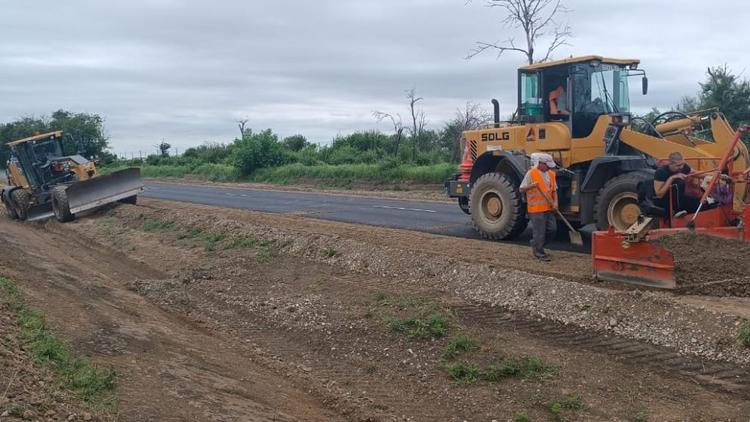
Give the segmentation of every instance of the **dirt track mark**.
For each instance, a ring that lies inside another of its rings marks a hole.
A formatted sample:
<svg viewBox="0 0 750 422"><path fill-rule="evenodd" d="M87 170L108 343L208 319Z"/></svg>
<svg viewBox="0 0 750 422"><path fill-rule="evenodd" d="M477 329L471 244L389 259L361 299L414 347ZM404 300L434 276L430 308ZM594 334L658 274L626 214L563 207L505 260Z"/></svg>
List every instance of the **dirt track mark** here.
<svg viewBox="0 0 750 422"><path fill-rule="evenodd" d="M548 321L541 321L530 318L525 319L516 315L483 306L465 305L452 308L459 317L501 330L513 330L544 339L548 343L570 348L587 350L636 365L644 365L660 371L667 376L682 375L703 386L721 391L736 394L746 399L750 398L750 369L740 366L697 359L678 354L669 349L609 334L589 332Z"/></svg>

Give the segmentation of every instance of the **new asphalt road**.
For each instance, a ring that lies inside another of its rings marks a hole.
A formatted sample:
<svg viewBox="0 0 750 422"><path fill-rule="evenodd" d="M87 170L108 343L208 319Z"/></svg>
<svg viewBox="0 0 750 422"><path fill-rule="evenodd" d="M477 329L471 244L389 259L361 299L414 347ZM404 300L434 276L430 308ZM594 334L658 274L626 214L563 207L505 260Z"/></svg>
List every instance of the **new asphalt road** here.
<svg viewBox="0 0 750 422"><path fill-rule="evenodd" d="M447 203L326 194L321 193L278 191L271 190L161 182L147 182L143 197L266 212L288 214L292 213L325 220L403 229L468 238L480 238L470 223L470 217L462 212L455 203ZM571 249L565 240L564 232L550 247L557 249ZM515 243L529 244L530 234L528 229Z"/></svg>

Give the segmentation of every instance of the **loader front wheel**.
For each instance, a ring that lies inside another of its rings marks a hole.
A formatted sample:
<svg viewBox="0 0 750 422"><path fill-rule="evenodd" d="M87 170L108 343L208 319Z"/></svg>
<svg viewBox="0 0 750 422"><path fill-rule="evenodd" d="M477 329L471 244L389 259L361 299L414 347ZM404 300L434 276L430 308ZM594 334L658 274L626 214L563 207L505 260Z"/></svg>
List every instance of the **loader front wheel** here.
<svg viewBox="0 0 750 422"><path fill-rule="evenodd" d="M648 180L653 177L645 173L639 172L632 172L620 175L608 181L600 191L596 199L595 210L595 215L596 225L598 230L608 230L611 225L618 231L623 231L636 222L640 213L640 209L638 201L638 183Z"/></svg>
<svg viewBox="0 0 750 422"><path fill-rule="evenodd" d="M484 238L496 240L512 239L524 231L527 224L525 208L521 198L521 194L511 177L505 174L492 172L479 177L472 187L470 201L470 208L473 225Z"/></svg>
<svg viewBox="0 0 750 422"><path fill-rule="evenodd" d="M22 220L26 220L28 216L28 211L31 205L31 195L24 189L20 188L12 191L10 195L12 200L14 212L15 212L18 219Z"/></svg>
<svg viewBox="0 0 750 422"><path fill-rule="evenodd" d="M52 194L52 203L53 211L57 220L60 222L66 222L71 221L76 217L70 211L70 209L67 194L64 188L55 188Z"/></svg>

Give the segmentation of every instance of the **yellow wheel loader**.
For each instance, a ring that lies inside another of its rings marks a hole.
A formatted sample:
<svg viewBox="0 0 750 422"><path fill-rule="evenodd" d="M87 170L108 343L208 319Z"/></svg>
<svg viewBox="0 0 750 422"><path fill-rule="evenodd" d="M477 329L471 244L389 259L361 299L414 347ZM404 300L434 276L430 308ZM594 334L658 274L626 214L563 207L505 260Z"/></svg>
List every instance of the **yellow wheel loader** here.
<svg viewBox="0 0 750 422"><path fill-rule="evenodd" d="M7 163L7 184L0 192L0 197L10 218L33 221L54 216L61 222L72 221L77 213L117 201L135 204L143 185L138 168L130 168L105 176L98 173L94 162L79 155L63 156L63 131L56 131L22 139L8 143L10 157Z"/></svg>
<svg viewBox="0 0 750 422"><path fill-rule="evenodd" d="M639 218L638 184L652 181L655 168L672 152L680 152L694 170L715 169L725 149L733 142L735 132L719 110L708 110L691 114L668 112L651 121L639 121L630 114L628 81L631 76L642 76L642 93L647 94L648 81L637 60L585 56L521 67L518 72L518 107L512 121L500 122L498 101L493 100L495 115L492 127L463 132L464 156L457 173L444 184L448 195L457 199L461 209L471 216L473 224L483 237L493 239L510 239L523 232L527 226L526 207L518 186L530 165L529 155L534 152L550 153L559 166L557 177L560 210L570 220L582 225L594 223L600 231L612 227L624 231ZM732 171L741 172L750 167L750 154L741 142L732 152ZM735 188L735 208L741 212L747 187L743 181Z"/></svg>

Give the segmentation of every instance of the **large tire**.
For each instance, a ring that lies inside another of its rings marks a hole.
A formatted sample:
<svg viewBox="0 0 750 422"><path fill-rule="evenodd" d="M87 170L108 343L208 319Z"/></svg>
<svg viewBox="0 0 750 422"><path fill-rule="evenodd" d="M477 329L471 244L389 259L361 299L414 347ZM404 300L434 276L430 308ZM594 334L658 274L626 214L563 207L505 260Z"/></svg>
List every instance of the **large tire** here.
<svg viewBox="0 0 750 422"><path fill-rule="evenodd" d="M7 196L3 198L3 204L5 208L7 217L13 220L18 219L18 215L12 202L12 199L8 196Z"/></svg>
<svg viewBox="0 0 750 422"><path fill-rule="evenodd" d="M600 191L596 199L594 211L595 222L598 230L608 230L611 225L617 230L624 231L636 221L641 212L638 202L638 192L637 187L639 182L653 179L649 174L641 172L630 172L618 176L608 181Z"/></svg>
<svg viewBox="0 0 750 422"><path fill-rule="evenodd" d="M136 205L137 203L137 195L133 195L133 196L128 197L118 200L118 202L126 204Z"/></svg>
<svg viewBox="0 0 750 422"><path fill-rule="evenodd" d="M511 177L505 174L492 172L481 176L472 187L470 199L470 207L473 225L484 238L498 240L511 239L521 234L527 227L526 210L521 198L521 194Z"/></svg>
<svg viewBox="0 0 750 422"><path fill-rule="evenodd" d="M71 221L76 217L70 211L69 204L66 191L64 187L58 187L53 190L52 197L52 205L53 209L56 219L60 222L66 222Z"/></svg>
<svg viewBox="0 0 750 422"><path fill-rule="evenodd" d="M26 220L28 216L28 211L31 206L31 196L29 192L22 188L20 188L12 191L10 195L14 206L13 207L18 219L22 220Z"/></svg>

